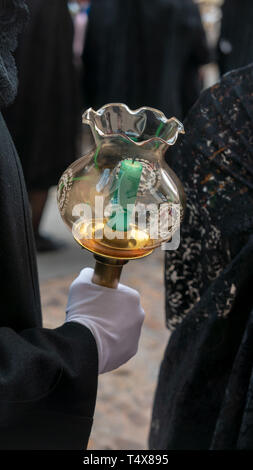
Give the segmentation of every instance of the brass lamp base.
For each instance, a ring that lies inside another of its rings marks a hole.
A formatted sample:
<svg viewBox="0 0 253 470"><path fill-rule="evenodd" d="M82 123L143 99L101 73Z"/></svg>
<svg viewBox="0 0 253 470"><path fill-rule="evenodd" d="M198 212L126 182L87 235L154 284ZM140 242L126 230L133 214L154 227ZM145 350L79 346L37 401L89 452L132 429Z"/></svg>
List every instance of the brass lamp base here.
<svg viewBox="0 0 253 470"><path fill-rule="evenodd" d="M118 285L120 278L123 266L129 261L127 260L108 258L106 258L98 255L94 255L96 262L94 270L94 274L92 280L93 283L110 288L116 289Z"/></svg>

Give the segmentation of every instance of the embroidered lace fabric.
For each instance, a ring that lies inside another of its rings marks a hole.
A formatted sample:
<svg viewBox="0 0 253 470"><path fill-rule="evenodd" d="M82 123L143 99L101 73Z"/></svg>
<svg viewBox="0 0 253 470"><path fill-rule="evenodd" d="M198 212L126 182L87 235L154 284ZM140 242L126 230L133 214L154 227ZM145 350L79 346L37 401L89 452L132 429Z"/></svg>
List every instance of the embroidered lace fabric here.
<svg viewBox="0 0 253 470"><path fill-rule="evenodd" d="M253 297L252 293L253 277L253 65L226 74L219 83L203 93L189 114L185 124L186 135L173 154L171 165L183 183L187 197L187 213L182 225L180 248L176 251L166 253L166 266L165 273L167 326L173 330L162 362L154 404L149 443L151 449L253 449Z"/></svg>
<svg viewBox="0 0 253 470"><path fill-rule="evenodd" d="M183 183L187 198L187 212L181 228L181 244L177 251L166 253L166 267L165 271L166 287L166 302L167 326L173 330L200 300L203 294L221 274L253 232L253 134L252 130L253 120L253 66L227 74L221 82L202 94L201 98L190 114L185 124L186 136L179 144L179 152L175 150L172 167ZM224 316L228 315L236 296L238 279L232 277L224 281L220 296L216 297L214 307L219 315ZM208 304L201 314L208 316Z"/></svg>

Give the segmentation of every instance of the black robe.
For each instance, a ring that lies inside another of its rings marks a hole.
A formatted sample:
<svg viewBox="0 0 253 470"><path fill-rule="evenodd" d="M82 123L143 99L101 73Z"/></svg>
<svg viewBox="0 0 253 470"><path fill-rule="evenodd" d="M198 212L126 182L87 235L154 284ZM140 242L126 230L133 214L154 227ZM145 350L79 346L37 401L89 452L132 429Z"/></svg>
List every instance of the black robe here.
<svg viewBox="0 0 253 470"><path fill-rule="evenodd" d="M253 297L252 293L253 277L253 65L224 75L220 83L203 93L189 114L185 123L186 135L175 149L171 165L183 183L187 198L187 210L181 229L181 242L178 250L166 253L165 279L166 285L166 311L168 328L175 329L168 344L161 367L154 406L150 436L150 448L155 449L253 449Z"/></svg>
<svg viewBox="0 0 253 470"><path fill-rule="evenodd" d="M0 449L69 449L84 449L87 445L92 424L97 388L97 350L94 338L88 329L76 323L71 322L53 330L42 328L39 290L33 237L27 195L21 168L14 146L2 117L0 113L0 216L1 220L0 239L0 287L1 305L0 328Z"/></svg>
<svg viewBox="0 0 253 470"><path fill-rule="evenodd" d="M15 54L19 77L19 83L18 94L13 105L4 112L4 117L15 144L21 161L26 183L28 190L46 190L57 183L62 173L74 160L76 156L76 141L81 115L79 108L79 103L76 72L73 63L72 45L73 39L73 25L68 9L67 0L26 0L31 14L24 33L20 36L18 49Z"/></svg>
<svg viewBox="0 0 253 470"><path fill-rule="evenodd" d="M225 0L222 10L222 14L223 16L220 37L218 44L218 61L221 73L222 74L237 68L245 66L253 61L253 32L252 28L253 20L253 4L252 0Z"/></svg>
<svg viewBox="0 0 253 470"><path fill-rule="evenodd" d="M0 450L13 449L41 450L54 449L84 449L87 444L91 428L96 396L98 367L97 348L94 338L89 330L83 326L72 322L53 330L42 329L42 322L39 289L34 244L28 200L21 166L12 140L0 112L0 291L1 305L0 328ZM15 63L12 54L16 47L18 34L22 31L27 18L27 10L24 0L9 0L0 6L0 108L6 107L12 102L16 94L17 78Z"/></svg>
<svg viewBox="0 0 253 470"><path fill-rule="evenodd" d="M181 119L196 100L199 94L201 85L198 75L199 66L209 61L209 52L198 8L191 0L128 0L123 2L119 0L92 0L87 35L84 51L84 93L86 97L85 106L91 106L96 109L109 102L124 102L133 109L144 105L154 107L161 110L169 117L173 115Z"/></svg>

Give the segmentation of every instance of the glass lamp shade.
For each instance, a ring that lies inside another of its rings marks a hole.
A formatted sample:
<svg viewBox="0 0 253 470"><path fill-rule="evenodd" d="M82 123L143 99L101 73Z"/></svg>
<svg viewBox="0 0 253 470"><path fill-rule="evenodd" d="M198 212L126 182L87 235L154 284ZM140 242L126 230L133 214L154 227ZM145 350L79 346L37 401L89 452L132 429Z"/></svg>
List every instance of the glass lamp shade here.
<svg viewBox="0 0 253 470"><path fill-rule="evenodd" d="M154 249L170 239L173 233L177 229L184 214L185 198L182 185L172 170L166 164L164 156L168 147L175 144L179 133L184 133L183 125L175 118L167 119L163 113L155 109L144 107L133 111L123 104L108 104L96 112L90 108L83 114L83 123L90 125L94 140L93 148L88 147L83 157L73 163L63 174L58 185L58 205L62 218L72 232L75 239L81 246L102 257L121 260L129 260L143 257L151 253ZM176 216L172 225L172 207L177 207Z"/></svg>

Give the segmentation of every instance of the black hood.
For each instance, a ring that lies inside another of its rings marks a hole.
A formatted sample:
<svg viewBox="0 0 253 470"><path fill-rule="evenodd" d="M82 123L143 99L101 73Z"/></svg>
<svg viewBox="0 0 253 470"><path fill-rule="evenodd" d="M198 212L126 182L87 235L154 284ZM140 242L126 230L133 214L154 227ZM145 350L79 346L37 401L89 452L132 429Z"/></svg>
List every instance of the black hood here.
<svg viewBox="0 0 253 470"><path fill-rule="evenodd" d="M17 71L13 54L17 46L17 42L18 34L22 31L27 20L28 10L24 0L0 0L0 108L9 105L14 99L16 95L18 82L17 75Z"/></svg>

